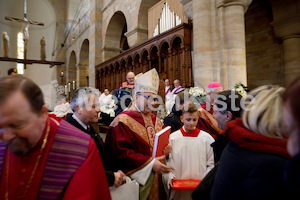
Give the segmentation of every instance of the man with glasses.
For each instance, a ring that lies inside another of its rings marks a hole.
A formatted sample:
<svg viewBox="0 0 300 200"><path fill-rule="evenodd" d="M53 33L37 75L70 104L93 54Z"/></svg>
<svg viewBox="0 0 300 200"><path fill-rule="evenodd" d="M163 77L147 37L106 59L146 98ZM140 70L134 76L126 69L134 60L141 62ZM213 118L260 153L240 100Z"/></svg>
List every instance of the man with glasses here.
<svg viewBox="0 0 300 200"><path fill-rule="evenodd" d="M110 171L107 170L108 166L107 159L107 155L105 151L104 146L102 139L98 133L94 129L90 124L98 122L98 113L101 112L100 107L99 101L98 90L90 87L82 87L77 90L73 96L71 103L71 107L74 113L69 113L66 117L66 121L82 131L90 135L90 137L94 140L96 144L106 171L105 171L109 185L109 186L113 186L117 187L121 185L125 174L120 170L116 172Z"/></svg>
<svg viewBox="0 0 300 200"><path fill-rule="evenodd" d="M156 70L153 69L140 76L135 80L135 89L132 106L127 110L118 115L111 124L108 131L105 146L106 144L106 149L110 154L111 164L118 169L120 169L140 184L140 199L146 199L150 198L159 199L159 186L158 188L159 173L167 173L171 171L171 168L161 163L158 159L162 159L170 153L171 147L167 146L164 152L166 154L159 158L153 158L152 154L154 139L154 134L161 130L163 126L163 124L152 112L158 100L157 94L159 85L159 78Z"/></svg>

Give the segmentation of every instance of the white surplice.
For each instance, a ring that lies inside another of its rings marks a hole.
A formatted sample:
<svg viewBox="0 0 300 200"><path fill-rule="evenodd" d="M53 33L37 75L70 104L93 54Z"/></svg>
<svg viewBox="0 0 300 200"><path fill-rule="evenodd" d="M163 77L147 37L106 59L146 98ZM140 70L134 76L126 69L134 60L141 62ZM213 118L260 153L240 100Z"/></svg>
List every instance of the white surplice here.
<svg viewBox="0 0 300 200"><path fill-rule="evenodd" d="M206 132L201 130L197 137L193 137L183 136L183 135L180 129L170 135L169 142L172 146L172 151L167 160L166 158L166 164L175 170L167 174L163 174L163 182L168 195L170 187L169 184L172 178L181 179L191 179L202 180L205 176L214 166L214 156L212 147L210 146L215 140ZM192 191L186 190L171 190L170 199L182 199L186 200L191 198Z"/></svg>
<svg viewBox="0 0 300 200"><path fill-rule="evenodd" d="M168 115L171 111L174 103L173 101L173 97L172 93L170 89L170 86L165 86L165 103L166 101L165 105L167 112Z"/></svg>
<svg viewBox="0 0 300 200"><path fill-rule="evenodd" d="M105 113L110 115L110 117L115 117L115 113L114 108L115 106L114 101L111 94L106 95L103 93L102 93L99 98L101 112Z"/></svg>

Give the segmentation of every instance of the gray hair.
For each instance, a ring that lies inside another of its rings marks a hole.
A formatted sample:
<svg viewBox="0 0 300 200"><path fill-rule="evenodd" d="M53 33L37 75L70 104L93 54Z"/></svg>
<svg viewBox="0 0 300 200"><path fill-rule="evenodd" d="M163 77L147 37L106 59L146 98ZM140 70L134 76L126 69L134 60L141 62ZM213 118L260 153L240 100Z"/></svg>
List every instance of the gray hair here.
<svg viewBox="0 0 300 200"><path fill-rule="evenodd" d="M90 87L82 87L77 90L76 90L70 103L71 109L74 111L72 112L76 112L76 105L83 107L88 103L89 97L92 93L93 96L94 94L96 98L99 98L99 91L97 89Z"/></svg>

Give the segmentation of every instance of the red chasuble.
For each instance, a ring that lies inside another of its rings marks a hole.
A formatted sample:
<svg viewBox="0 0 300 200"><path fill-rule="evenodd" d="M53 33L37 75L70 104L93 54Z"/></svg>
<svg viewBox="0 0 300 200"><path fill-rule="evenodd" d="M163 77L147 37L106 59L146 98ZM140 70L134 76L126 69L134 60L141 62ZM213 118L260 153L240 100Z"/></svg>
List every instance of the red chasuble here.
<svg viewBox="0 0 300 200"><path fill-rule="evenodd" d="M5 199L5 195L8 191L8 199L26 199L30 200L39 198L40 189L43 185L42 181L44 174L46 164L48 169L52 167L58 170L59 166L47 166L47 159L52 147L53 142L55 138L58 126L57 122L50 118L48 118L42 137L29 153L25 156L16 156L7 149L5 155L1 180L0 191L0 199ZM96 146L93 140L90 138L86 159L76 172L74 174L69 181L65 191L62 195L62 199L111 199L107 181L103 166ZM44 138L45 138L48 126L50 127L46 145L42 152L41 151ZM35 166L38 168L34 171ZM40 160L37 159L40 155Z"/></svg>
<svg viewBox="0 0 300 200"><path fill-rule="evenodd" d="M157 133L159 131L164 127L163 123L153 114L145 116L139 112L130 110L125 111L118 115L111 124L108 131L105 144L107 148L107 152L110 153L109 159L111 159L109 163L110 163L113 169L120 169L129 175L143 168L153 160L152 154L153 148L153 142L151 142L151 138L153 138L153 132ZM163 188L159 186L160 178L156 172L153 181L151 185L151 191L148 193L141 190L140 195L148 196L148 199L160 199L162 192Z"/></svg>
<svg viewBox="0 0 300 200"><path fill-rule="evenodd" d="M152 159L152 151L153 147L149 139L149 135L151 139L151 136L147 132L147 127L152 125L156 132L160 131L163 126L162 122L153 114L148 115L149 118L144 120L143 116L139 112L135 111L124 111L116 117L109 128L106 139L107 152L111 153L111 161L113 168L121 169L123 171L128 174L131 174L147 165Z"/></svg>

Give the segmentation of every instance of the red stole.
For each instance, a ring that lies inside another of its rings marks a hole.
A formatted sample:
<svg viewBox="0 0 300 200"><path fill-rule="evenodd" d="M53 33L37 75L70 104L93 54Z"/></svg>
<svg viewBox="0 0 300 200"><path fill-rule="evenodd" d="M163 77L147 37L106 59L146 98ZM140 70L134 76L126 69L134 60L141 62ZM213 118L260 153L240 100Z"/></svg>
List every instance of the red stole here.
<svg viewBox="0 0 300 200"><path fill-rule="evenodd" d="M24 199L32 200L33 199L37 199L38 194L43 173L46 163L49 151L50 151L52 144L58 125L52 120L48 119L41 138L33 148L29 154L25 156L17 156L9 151L8 149L6 150L5 163L7 163L7 159L9 159L9 169L7 175L7 164L4 164L3 169L1 181L0 199L5 199L5 194L7 190L7 184L8 186L8 199L19 199L24 195ZM46 145L44 149L41 154L41 157L38 163L37 168L34 174L32 173L35 165L37 163L37 159L40 154L41 146L46 133L48 122L50 127L49 133ZM29 184L30 177L32 177L31 183ZM8 175L8 185L6 182ZM25 193L27 186L28 188L26 194Z"/></svg>
<svg viewBox="0 0 300 200"><path fill-rule="evenodd" d="M258 152L269 153L280 155L285 157L290 158L286 148L287 142L286 140L268 137L251 131L244 127L241 117L228 123L224 131L224 133L229 139L235 143L240 147L244 148Z"/></svg>
<svg viewBox="0 0 300 200"><path fill-rule="evenodd" d="M201 131L197 128L195 128L192 132L188 132L184 131L183 127L181 127L180 130L183 136L186 137L198 137L198 136L200 132Z"/></svg>

